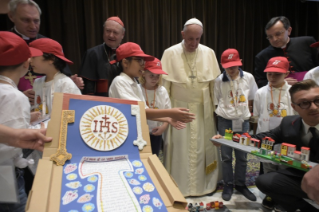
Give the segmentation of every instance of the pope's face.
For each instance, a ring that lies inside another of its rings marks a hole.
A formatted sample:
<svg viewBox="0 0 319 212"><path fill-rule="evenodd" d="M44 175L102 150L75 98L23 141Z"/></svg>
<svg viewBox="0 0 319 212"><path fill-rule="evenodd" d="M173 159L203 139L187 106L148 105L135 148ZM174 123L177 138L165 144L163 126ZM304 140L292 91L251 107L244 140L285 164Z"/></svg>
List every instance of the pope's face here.
<svg viewBox="0 0 319 212"><path fill-rule="evenodd" d="M113 49L117 48L120 44L122 40L124 37L124 32L125 34L123 27L118 23L114 21L110 20L109 20L105 22L104 28L103 39L107 46L108 46Z"/></svg>
<svg viewBox="0 0 319 212"><path fill-rule="evenodd" d="M288 41L289 37L291 33L292 28L290 27L287 29L285 29L283 24L281 21L277 21L272 27L267 30L266 29L266 34L267 38L272 46L278 48L280 48L286 45Z"/></svg>
<svg viewBox="0 0 319 212"><path fill-rule="evenodd" d="M9 15L10 20L13 22L18 32L30 38L35 38L37 35L39 31L40 25L40 16L39 12L36 7L31 5L25 4L18 4L18 5L15 12L13 13L10 12Z"/></svg>
<svg viewBox="0 0 319 212"><path fill-rule="evenodd" d="M188 25L185 30L181 32L182 36L184 40L184 45L187 52L193 52L197 49L200 42L201 37L203 33L203 29L201 26L194 24L192 25Z"/></svg>

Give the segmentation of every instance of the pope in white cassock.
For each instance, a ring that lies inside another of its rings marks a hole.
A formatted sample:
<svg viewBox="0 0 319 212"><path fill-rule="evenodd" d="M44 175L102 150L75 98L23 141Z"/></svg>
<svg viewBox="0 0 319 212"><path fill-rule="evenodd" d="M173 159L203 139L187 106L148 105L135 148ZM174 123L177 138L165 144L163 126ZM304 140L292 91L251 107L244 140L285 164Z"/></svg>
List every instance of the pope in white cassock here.
<svg viewBox="0 0 319 212"><path fill-rule="evenodd" d="M199 196L210 193L216 189L217 183L221 177L219 152L217 148L211 143L210 138L216 134L216 130L214 118L214 108L213 99L214 79L221 73L218 64L214 51L208 47L199 44L203 31L203 25L198 19L194 18L187 21L182 32L183 41L165 50L161 60L163 68L168 74L163 77L163 84L170 96L172 107L181 107L188 108L190 112L196 114L195 120L187 124L185 129L179 130L169 127L166 136L164 148L164 163L167 170L172 176L177 183L179 188L184 196Z"/></svg>

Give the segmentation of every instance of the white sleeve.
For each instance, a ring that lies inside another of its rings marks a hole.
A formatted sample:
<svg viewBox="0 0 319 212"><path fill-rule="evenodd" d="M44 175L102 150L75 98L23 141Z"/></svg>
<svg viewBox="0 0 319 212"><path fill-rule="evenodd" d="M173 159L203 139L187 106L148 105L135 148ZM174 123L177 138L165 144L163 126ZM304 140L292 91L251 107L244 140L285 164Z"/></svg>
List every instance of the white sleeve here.
<svg viewBox="0 0 319 212"><path fill-rule="evenodd" d="M255 80L253 76L251 74L250 80L250 84L249 82L250 86L249 86L250 88L248 100L254 100L256 92L257 92L258 88L258 87Z"/></svg>
<svg viewBox="0 0 319 212"><path fill-rule="evenodd" d="M127 100L140 101L144 101L145 103L144 99L141 99L138 95L134 93L133 89L131 89L131 85L127 82L119 78L115 78L112 83L110 90L109 96L113 98L125 99Z"/></svg>
<svg viewBox="0 0 319 212"><path fill-rule="evenodd" d="M313 79L312 76L311 72L309 70L305 75L303 80L309 79Z"/></svg>
<svg viewBox="0 0 319 212"><path fill-rule="evenodd" d="M260 89L256 92L253 105L253 116L258 116L259 118L261 111L261 105L260 98L260 94L262 90Z"/></svg>
<svg viewBox="0 0 319 212"><path fill-rule="evenodd" d="M164 86L163 88L162 86L163 90L163 97L165 101L165 105L164 109L170 109L171 107L171 102L167 91Z"/></svg>
<svg viewBox="0 0 319 212"><path fill-rule="evenodd" d="M65 78L62 83L61 86L62 93L76 94L81 95L81 91L80 90L73 81L69 78Z"/></svg>
<svg viewBox="0 0 319 212"><path fill-rule="evenodd" d="M221 97L221 90L220 92L221 88L220 89L221 85L221 80L218 78L216 78L214 84L214 97L212 98L214 98L213 102L214 100L214 105L218 105L219 101L219 100Z"/></svg>

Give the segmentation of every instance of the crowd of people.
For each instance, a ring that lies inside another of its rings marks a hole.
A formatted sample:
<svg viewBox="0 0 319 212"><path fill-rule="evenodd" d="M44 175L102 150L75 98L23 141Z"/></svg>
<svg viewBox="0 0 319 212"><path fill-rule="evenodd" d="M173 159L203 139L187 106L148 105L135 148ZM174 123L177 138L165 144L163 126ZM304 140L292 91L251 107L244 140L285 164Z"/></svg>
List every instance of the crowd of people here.
<svg viewBox="0 0 319 212"><path fill-rule="evenodd" d="M174 179L184 196L202 196L215 191L219 182L223 180L222 198L227 202L231 199L234 188L251 201L256 201L256 196L245 186L247 161L247 154L238 150L234 150L236 161L234 171L232 165L233 157L233 148L210 143L210 138L220 139L229 128L238 133L250 132L249 120L252 114L258 118L257 134L251 136L260 139L266 136L272 137L278 144L283 142L296 144L298 150L303 145L311 148L310 160L319 163L319 86L318 45L314 38L306 36L302 37L290 38L292 28L288 19L283 16L271 18L264 29L270 45L255 56L255 71L244 71L238 50L231 48L225 50L220 57L221 71L214 50L200 43L204 28L200 20L193 18L185 22L181 33L182 41L165 50L161 59L145 54L138 44L130 42L121 44L125 34L124 24L119 17L108 17L103 26L103 43L88 50L83 57L79 76L71 74L69 67L73 62L66 58L61 45L56 41L39 34L41 9L33 0L10 0L8 16L15 26L10 30L0 32L0 149L0 164L13 163L17 180L19 203L0 203L0 211L24 211L27 199L27 194L32 185L34 172L30 172L28 166L34 162L33 152L43 150L44 142L50 142L51 138L45 137L45 126L39 123L35 129L30 129L30 124L51 114L53 97L54 92L110 97L144 102L146 110L153 154L158 154L163 149L165 168ZM319 165L306 173L294 169L263 162L263 173L256 179L256 185L266 196L262 203L264 207L278 211L319 211L304 199L309 198L319 203Z"/></svg>

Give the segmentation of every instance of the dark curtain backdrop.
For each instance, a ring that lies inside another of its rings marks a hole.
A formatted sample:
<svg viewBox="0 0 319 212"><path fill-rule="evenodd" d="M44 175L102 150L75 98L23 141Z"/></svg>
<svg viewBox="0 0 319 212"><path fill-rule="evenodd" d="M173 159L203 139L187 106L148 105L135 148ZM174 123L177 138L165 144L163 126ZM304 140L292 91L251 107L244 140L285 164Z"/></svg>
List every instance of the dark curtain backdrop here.
<svg viewBox="0 0 319 212"><path fill-rule="evenodd" d="M307 2L303 3L299 0L36 0L42 10L40 33L58 41L62 44L66 56L75 63L71 68L74 73L78 73L81 65L81 57L87 49L102 43L103 23L109 16L119 16L125 24L126 32L123 42L129 41L138 43L146 53L156 56L160 59L165 49L181 41L181 31L185 22L190 18L195 17L202 21L204 26L204 32L201 43L215 50L219 62L221 53L228 48L237 48L243 61L243 69L249 72L253 72L254 56L269 44L265 37L264 27L271 17L283 15L290 19L292 27L292 37L308 35L314 37L317 41L319 37L319 19L318 15L319 7L319 2ZM0 30L6 30L11 28L12 24L6 15L0 15Z"/></svg>

